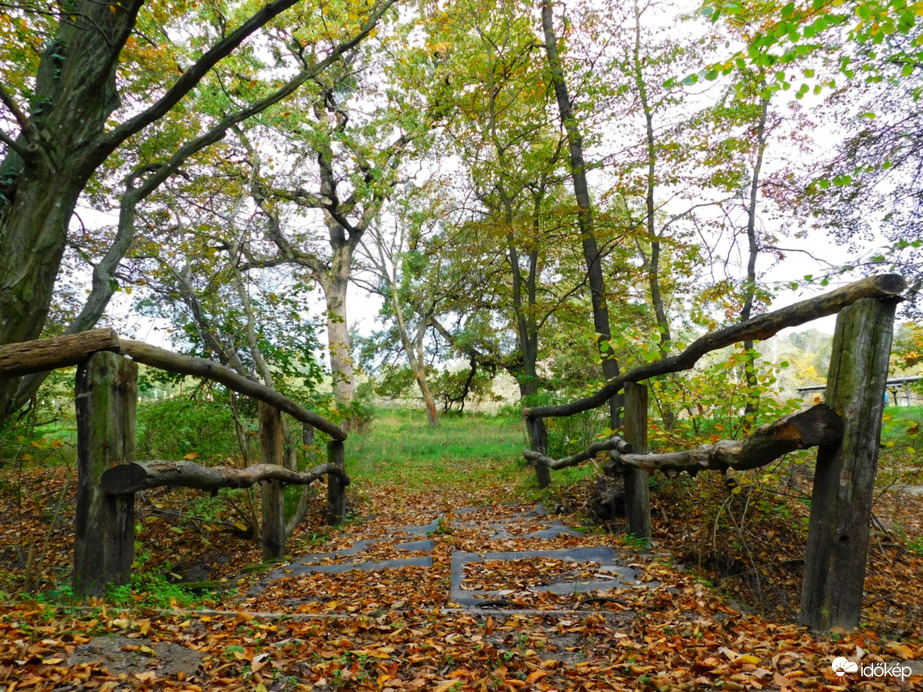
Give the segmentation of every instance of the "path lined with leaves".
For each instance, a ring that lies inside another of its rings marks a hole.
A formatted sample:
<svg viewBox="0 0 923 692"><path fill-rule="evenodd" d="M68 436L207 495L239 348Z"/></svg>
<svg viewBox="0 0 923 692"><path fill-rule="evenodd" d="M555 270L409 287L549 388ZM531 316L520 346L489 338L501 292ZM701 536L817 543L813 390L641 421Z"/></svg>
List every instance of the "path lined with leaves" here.
<svg viewBox="0 0 923 692"><path fill-rule="evenodd" d="M551 517L533 504L513 504L501 494L493 504L459 491L413 492L382 486L366 491L362 520L352 521L331 534L323 547L296 540L292 563L235 580L237 595L228 592L213 610L71 609L38 604L9 606L0 613L0 690L232 689L237 690L437 690L685 690L918 689L923 682L923 660L923 645L887 641L868 631L818 639L800 627L773 623L735 609L690 573L673 567L667 558L637 553L610 535L580 530L572 517ZM914 677L837 677L830 663L840 655L869 665L908 666Z"/></svg>

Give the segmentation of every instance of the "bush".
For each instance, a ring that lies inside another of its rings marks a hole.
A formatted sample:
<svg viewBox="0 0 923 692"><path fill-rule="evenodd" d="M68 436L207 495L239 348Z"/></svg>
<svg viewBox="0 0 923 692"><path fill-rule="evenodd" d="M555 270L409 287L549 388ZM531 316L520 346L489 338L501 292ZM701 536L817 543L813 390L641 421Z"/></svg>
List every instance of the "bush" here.
<svg viewBox="0 0 923 692"><path fill-rule="evenodd" d="M227 404L211 401L198 401L182 398L177 398L138 405L138 440L137 459L180 459L193 453L202 459L224 458L240 454L233 415Z"/></svg>

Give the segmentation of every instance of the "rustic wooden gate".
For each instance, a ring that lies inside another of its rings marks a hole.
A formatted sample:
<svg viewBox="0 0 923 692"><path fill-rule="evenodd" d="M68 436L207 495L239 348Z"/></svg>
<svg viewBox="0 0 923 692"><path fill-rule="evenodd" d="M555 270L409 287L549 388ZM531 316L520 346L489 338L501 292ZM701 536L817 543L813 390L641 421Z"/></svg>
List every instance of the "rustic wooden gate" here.
<svg viewBox="0 0 923 692"><path fill-rule="evenodd" d="M0 379L77 364L75 395L78 435L78 481L73 586L75 596L104 596L108 584L128 584L134 555L134 493L145 489L169 485L213 491L223 487L245 487L261 482L261 537L264 560L278 559L284 554L286 532L282 489L287 484L306 484L327 476L328 521L334 525L345 519L348 478L345 470L343 442L348 435L340 427L265 386L212 361L184 356L138 342L120 339L113 330L96 330L85 333L0 347ZM134 461L138 366L135 361L177 373L211 379L259 401L261 463L244 468L207 467L188 461ZM303 472L283 467L281 412L285 412L304 424L331 436L327 446L328 461Z"/></svg>
<svg viewBox="0 0 923 692"><path fill-rule="evenodd" d="M535 466L540 487L550 483L550 470L573 466L607 451L606 473L624 476L628 532L641 539L650 541L650 515L647 474L660 470L686 470L693 475L703 469L744 470L760 467L796 449L819 447L810 516L800 617L801 622L817 629L855 628L860 621L873 495L895 309L906 283L902 277L893 274L870 277L820 296L700 337L681 353L628 371L604 385L595 395L567 404L525 409L532 447L524 456ZM781 330L838 313L825 404L761 427L743 441L726 441L689 451L666 454L646 454L646 431L648 415L646 388L639 383L650 378L689 369L705 354L745 340L766 340ZM535 435L542 417L566 416L604 405L622 389L625 393L625 438L614 436L568 458L554 460L546 456L547 437Z"/></svg>

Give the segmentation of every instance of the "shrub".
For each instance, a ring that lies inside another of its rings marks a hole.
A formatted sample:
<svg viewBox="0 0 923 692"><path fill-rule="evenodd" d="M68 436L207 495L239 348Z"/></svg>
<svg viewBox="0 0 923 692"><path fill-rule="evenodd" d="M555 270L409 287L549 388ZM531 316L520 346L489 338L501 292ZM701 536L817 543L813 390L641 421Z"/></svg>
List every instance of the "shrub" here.
<svg viewBox="0 0 923 692"><path fill-rule="evenodd" d="M137 458L160 459L179 459L194 453L203 459L223 458L240 454L232 411L225 403L211 401L197 401L184 398L175 398L152 403L140 404L138 410L138 441Z"/></svg>

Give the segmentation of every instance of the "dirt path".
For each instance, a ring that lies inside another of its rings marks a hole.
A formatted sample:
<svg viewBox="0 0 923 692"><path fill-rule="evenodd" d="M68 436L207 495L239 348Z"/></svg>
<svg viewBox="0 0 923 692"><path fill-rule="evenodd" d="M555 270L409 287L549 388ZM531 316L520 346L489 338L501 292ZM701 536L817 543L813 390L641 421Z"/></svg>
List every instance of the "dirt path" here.
<svg viewBox="0 0 923 692"><path fill-rule="evenodd" d="M292 561L266 572L241 575L211 610L78 608L25 601L0 608L0 692L96 690L244 690L262 692L358 690L380 692L415 690L442 692L541 690L682 690L923 689L923 644L918 641L893 642L868 630L817 638L799 626L771 622L735 609L705 583L661 557L639 554L614 536L580 529L574 517L550 517L541 506L517 504L501 488L489 497L442 489L419 493L378 486L366 490L357 512L364 517L337 528L318 546L315 525L292 542ZM837 656L866 665L881 664L902 675L838 677L831 665Z"/></svg>
<svg viewBox="0 0 923 692"><path fill-rule="evenodd" d="M0 687L5 682L2 671L30 672L14 689L72 690L217 689L272 691L302 690L449 691L528 690L683 690L920 689L923 648L874 640L865 633L816 639L801 627L775 624L735 610L694 578L659 559L620 549L612 536L589 533L549 516L540 505L470 506L452 510L434 497L429 504L419 503L343 527L334 535L328 551L309 551L252 582L241 580L242 593L226 601L227 611L95 615L94 628L106 630L92 638L76 634L36 641L42 654L2 660ZM839 656L886 662L903 677L844 679L830 665Z"/></svg>
<svg viewBox="0 0 923 692"><path fill-rule="evenodd" d="M349 607L351 612L369 613L420 607L484 609L576 609L587 603L599 604L619 591L644 588L650 580L609 545L611 537L588 535L549 516L542 505L510 505L495 507L468 507L432 515L428 523L410 526L385 526L373 520L361 525L347 544L327 552L308 553L270 573L248 592L238 605L249 610L277 610L300 613L324 613ZM351 593L358 595L352 602L344 598Z"/></svg>

